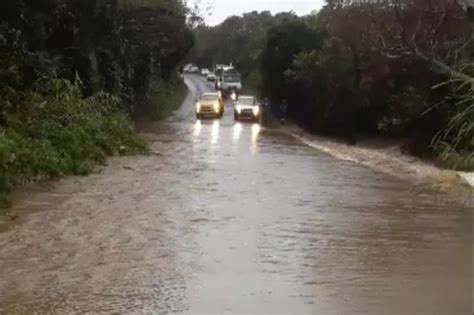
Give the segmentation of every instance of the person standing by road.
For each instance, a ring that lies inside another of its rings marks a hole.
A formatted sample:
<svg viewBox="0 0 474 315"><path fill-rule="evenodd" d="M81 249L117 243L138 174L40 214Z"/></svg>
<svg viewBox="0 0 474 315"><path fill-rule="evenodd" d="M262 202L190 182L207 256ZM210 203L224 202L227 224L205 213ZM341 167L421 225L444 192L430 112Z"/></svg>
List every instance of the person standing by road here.
<svg viewBox="0 0 474 315"><path fill-rule="evenodd" d="M270 102L268 98L266 97L265 97L262 103L262 120L267 122L270 116Z"/></svg>
<svg viewBox="0 0 474 315"><path fill-rule="evenodd" d="M283 121L285 120L287 116L288 104L286 99L284 98L280 104L280 120Z"/></svg>

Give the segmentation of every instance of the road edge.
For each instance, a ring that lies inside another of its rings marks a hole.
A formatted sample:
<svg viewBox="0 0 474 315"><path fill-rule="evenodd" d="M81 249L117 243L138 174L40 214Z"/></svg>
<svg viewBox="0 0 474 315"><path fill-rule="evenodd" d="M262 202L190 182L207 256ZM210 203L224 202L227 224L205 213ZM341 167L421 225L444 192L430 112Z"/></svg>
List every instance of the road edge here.
<svg viewBox="0 0 474 315"><path fill-rule="evenodd" d="M297 125L288 123L279 129L285 133L290 135L306 145L330 155L334 158L359 164L388 175L417 184L436 183L436 187L443 182L445 186L447 181L451 188L459 186L464 188L468 186L474 190L474 172L459 172L442 169L428 162L414 156L409 155L402 152L399 147L394 146L383 149L375 149L354 145L345 144L332 139L310 134Z"/></svg>

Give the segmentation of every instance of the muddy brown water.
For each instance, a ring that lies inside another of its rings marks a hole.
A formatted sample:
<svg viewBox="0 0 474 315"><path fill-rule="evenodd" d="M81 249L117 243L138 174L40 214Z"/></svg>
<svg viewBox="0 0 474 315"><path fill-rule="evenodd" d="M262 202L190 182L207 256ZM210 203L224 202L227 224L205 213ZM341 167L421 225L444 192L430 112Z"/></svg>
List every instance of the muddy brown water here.
<svg viewBox="0 0 474 315"><path fill-rule="evenodd" d="M192 92L182 108L170 122L158 124L146 130L153 140L152 155L111 159L102 172L83 178L70 178L19 193L15 202L22 219L0 236L0 314L138 313L233 314L463 314L472 314L472 204L463 207L435 193L417 193L409 184L352 163L339 161L301 144L291 137L250 123L233 123L231 107L222 120L196 122L193 116L192 102L194 95L211 87L197 77L187 77Z"/></svg>

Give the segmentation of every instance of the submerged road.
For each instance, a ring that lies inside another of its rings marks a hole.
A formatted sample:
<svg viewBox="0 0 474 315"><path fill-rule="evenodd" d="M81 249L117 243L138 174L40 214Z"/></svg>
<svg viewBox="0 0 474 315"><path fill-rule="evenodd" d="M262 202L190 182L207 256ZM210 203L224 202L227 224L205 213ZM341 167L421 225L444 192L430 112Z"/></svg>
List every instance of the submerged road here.
<svg viewBox="0 0 474 315"><path fill-rule="evenodd" d="M193 103L195 96L213 88L197 76L187 76L186 80L191 92L182 108L169 120L146 129L153 141L151 155L111 159L101 173L81 178L69 178L39 187L26 188L15 197L21 221L0 235L0 314L142 313L153 314L315 314L328 315L365 314L464 315L472 313L472 209L450 201L439 194L413 189L410 184L352 163L340 161L300 143L290 136L249 123L233 123L232 108L228 107L222 120L195 121Z"/></svg>

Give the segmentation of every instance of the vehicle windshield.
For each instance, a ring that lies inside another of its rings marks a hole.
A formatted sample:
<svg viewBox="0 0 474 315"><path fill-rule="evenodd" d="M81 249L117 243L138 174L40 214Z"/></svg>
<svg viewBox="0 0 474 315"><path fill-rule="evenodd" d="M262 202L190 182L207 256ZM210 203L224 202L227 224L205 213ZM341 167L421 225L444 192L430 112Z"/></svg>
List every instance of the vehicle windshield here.
<svg viewBox="0 0 474 315"><path fill-rule="evenodd" d="M245 105L256 105L256 103L257 103L255 98L240 98L239 101L240 104Z"/></svg>
<svg viewBox="0 0 474 315"><path fill-rule="evenodd" d="M217 95L209 94L204 94L206 95L202 95L200 99L202 101L208 101L217 100L218 98L218 96Z"/></svg>
<svg viewBox="0 0 474 315"><path fill-rule="evenodd" d="M232 83L240 83L240 81L241 79L239 75L227 75L223 77L223 81L225 82Z"/></svg>

